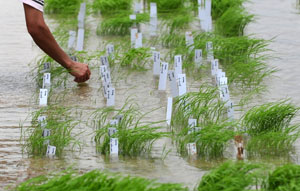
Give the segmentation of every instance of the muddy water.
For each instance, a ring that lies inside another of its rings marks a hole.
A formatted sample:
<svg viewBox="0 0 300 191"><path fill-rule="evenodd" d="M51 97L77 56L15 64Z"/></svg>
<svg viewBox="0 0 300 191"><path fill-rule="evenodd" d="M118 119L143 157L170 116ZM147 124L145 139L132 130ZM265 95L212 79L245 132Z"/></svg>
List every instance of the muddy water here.
<svg viewBox="0 0 300 191"><path fill-rule="evenodd" d="M21 153L19 121L24 121L34 106L30 101L35 91L33 83L26 77L30 69L28 65L40 52L26 32L22 5L17 1L0 1L0 22L1 26L0 35L0 66L1 70L0 85L0 190L9 185L13 185L28 178L51 171L58 170L73 165L77 168L85 171L93 169L107 169L111 171L157 179L162 182L180 182L192 188L212 164L208 162L182 159L171 144L170 140L162 140L155 146L154 151L161 151L162 145L166 143L172 151L164 161L158 159L160 154L154 154L154 159L134 159L122 158L110 160L96 154L94 146L91 142L91 130L84 126L80 127L86 131L83 137L86 144L81 153L67 153L65 159L35 159L29 158ZM263 95L257 102L273 101L283 98L290 97L295 104L300 103L299 76L300 69L298 65L300 58L300 37L300 12L295 0L254 0L248 6L250 11L257 16L257 21L248 27L248 33L254 33L258 36L267 39L276 37L270 47L278 58L272 59L269 63L280 70L273 79L268 81L269 92ZM133 74L115 84L118 95L116 99L117 107L121 107L127 97L133 95L133 99L139 104L143 111L147 111L166 105L166 98L167 94L156 91L157 80L153 78L151 72L144 74ZM72 93L68 100L67 105L76 105L87 113L104 105L104 100L98 91L99 85L98 76L94 75L87 86L78 87L73 83ZM88 23L91 32L87 44L87 50L93 50L101 48L101 40L94 33L97 20L92 18ZM165 116L165 108L163 107L150 114L147 119L163 120ZM196 89L197 83L189 86L190 92ZM297 154L293 160L298 163ZM24 125L29 125L29 119ZM112 75L116 77L117 73Z"/></svg>

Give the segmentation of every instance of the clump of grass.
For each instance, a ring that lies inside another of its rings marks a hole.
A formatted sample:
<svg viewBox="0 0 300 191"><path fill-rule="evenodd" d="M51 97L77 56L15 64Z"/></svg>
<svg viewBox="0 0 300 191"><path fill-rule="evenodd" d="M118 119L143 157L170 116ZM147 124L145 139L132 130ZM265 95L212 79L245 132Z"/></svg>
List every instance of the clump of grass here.
<svg viewBox="0 0 300 191"><path fill-rule="evenodd" d="M300 174L300 166L298 165L292 164L288 164L280 167L278 167L271 173L270 174L267 183L267 191L295 191L299 190L300 186L300 180L299 182Z"/></svg>
<svg viewBox="0 0 300 191"><path fill-rule="evenodd" d="M261 39L257 39L244 36L225 38L221 36L215 34L209 33L202 33L195 36L194 41L195 42L194 46L199 48L203 50L204 57L207 53L206 48L206 43L210 41L213 42L214 48L213 50L215 58L218 58L222 67L226 72L226 77L227 75L230 84L234 83L236 87L244 91L248 91L252 89L255 89L264 85L263 83L264 79L268 77L276 71L275 69L269 67L266 63L266 61L269 57L268 52L270 51L267 47L270 41L265 40Z"/></svg>
<svg viewBox="0 0 300 191"><path fill-rule="evenodd" d="M110 153L110 138L118 138L119 142L119 154L126 156L132 156L132 157L141 155L150 156L152 151L153 143L157 140L164 137L168 137L169 133L161 131L162 127L158 124L162 123L161 121L157 122L142 122L143 118L148 114L143 114L139 112L137 108L131 104L127 103L120 109L106 108L102 108L97 110L92 114L91 118L93 122L92 125L95 129L95 141L97 145L97 150L101 153L106 155ZM122 115L122 120L115 126L111 126L109 123L109 117L115 118L120 115ZM108 128L114 127L118 130L115 134L110 137L108 134Z"/></svg>
<svg viewBox="0 0 300 191"><path fill-rule="evenodd" d="M196 143L197 149L197 155L200 157L210 159L223 157L223 153L228 145L229 141L233 139L235 134L234 129L234 123L214 123L216 124L211 124L204 126L200 126L200 130L188 134L189 128L188 126L184 127L181 132L175 135L175 139L177 144L177 147L182 156L187 156L187 150L186 148L188 143Z"/></svg>
<svg viewBox="0 0 300 191"><path fill-rule="evenodd" d="M226 37L240 36L244 35L244 30L247 25L251 22L252 22L254 16L246 12L244 8L235 7L231 7L218 19L217 20L215 24L215 28L217 33Z"/></svg>
<svg viewBox="0 0 300 191"><path fill-rule="evenodd" d="M164 13L176 10L184 7L185 0L150 0L152 1L148 1L148 3L153 2L157 3L157 6L158 12L162 12Z"/></svg>
<svg viewBox="0 0 300 191"><path fill-rule="evenodd" d="M41 191L39 190L48 191L55 191L66 190L70 191L81 190L89 191L102 190L108 190L115 191L119 190L126 191L137 191L135 190L144 191L188 191L188 189L179 184L163 183L158 183L155 181L142 178L139 177L123 176L116 174L95 170L81 175L75 172L63 172L57 175L53 175L49 177L45 176L41 176L30 179L22 183L14 189L17 191Z"/></svg>
<svg viewBox="0 0 300 191"><path fill-rule="evenodd" d="M279 102L269 103L258 106L251 109L243 116L243 120L242 125L246 128L246 132L250 135L250 139L247 144L246 148L249 152L249 156L262 155L287 155L293 149L293 145L299 136L299 125L292 125L290 124L292 120L296 115L299 109L285 100Z"/></svg>
<svg viewBox="0 0 300 191"><path fill-rule="evenodd" d="M233 162L229 161L224 163L218 167L212 170L203 176L197 189L199 191L220 191L229 190L240 191L253 190L253 187L260 185L263 179L261 176L260 165L241 162Z"/></svg>
<svg viewBox="0 0 300 191"><path fill-rule="evenodd" d="M126 35L130 34L130 27L131 27L135 24L133 23L139 24L143 23L148 22L150 18L148 14L145 13L136 15L136 20L132 20L129 18L129 14L125 13L122 13L106 19L100 23L97 29L97 34L100 35Z"/></svg>
<svg viewBox="0 0 300 191"><path fill-rule="evenodd" d="M118 13L124 11L130 11L131 9L132 0L94 0L92 5L94 12L101 12L101 14L106 15L110 15Z"/></svg>
<svg viewBox="0 0 300 191"><path fill-rule="evenodd" d="M182 131L182 127L183 128L188 126L188 119L197 119L198 125L202 126L209 125L225 120L224 114L226 110L225 103L219 99L219 92L217 88L204 84L199 87L199 92L190 92L178 98L174 103L173 110L172 127L176 130Z"/></svg>
<svg viewBox="0 0 300 191"><path fill-rule="evenodd" d="M143 48L132 48L128 50L124 53L118 58L119 62L119 64L121 67L130 69L136 71L146 71L147 69L147 64L149 60L148 60L152 55L150 49L151 48L147 48L141 47Z"/></svg>
<svg viewBox="0 0 300 191"><path fill-rule="evenodd" d="M160 38L160 41L163 47L168 48L174 48L178 46L182 47L185 46L185 36L181 34L175 33L171 33L169 34L162 34Z"/></svg>
<svg viewBox="0 0 300 191"><path fill-rule="evenodd" d="M299 108L286 101L288 100L284 100L282 101L269 103L254 107L247 112L243 117L243 124L245 127L247 132L252 136L260 135L260 134L268 132L281 132L289 127L292 120L296 115L299 110Z"/></svg>
<svg viewBox="0 0 300 191"><path fill-rule="evenodd" d="M80 4L81 2L82 4L82 0L47 0L45 4L45 12L49 14L77 14L79 10Z"/></svg>
<svg viewBox="0 0 300 191"><path fill-rule="evenodd" d="M222 16L227 10L234 7L238 8L242 7L243 3L247 1L245 0L213 0L212 3L212 16L214 20L216 20Z"/></svg>
<svg viewBox="0 0 300 191"><path fill-rule="evenodd" d="M71 149L75 149L78 145L80 148L80 142L76 139L76 135L72 134L72 132L77 125L79 124L79 120L75 120L71 115L71 110L67 108L62 107L55 105L51 105L41 109L37 111L32 114L32 123L31 127L26 128L21 126L22 130L21 139L24 142L23 147L23 151L26 151L29 156L45 156L47 148L47 144L45 142L49 141L49 144L56 147L56 156L61 157L66 147L71 146ZM42 115L47 116L47 125L44 127L38 122L38 117ZM42 136L44 129L47 129L51 131L51 135L46 137Z"/></svg>

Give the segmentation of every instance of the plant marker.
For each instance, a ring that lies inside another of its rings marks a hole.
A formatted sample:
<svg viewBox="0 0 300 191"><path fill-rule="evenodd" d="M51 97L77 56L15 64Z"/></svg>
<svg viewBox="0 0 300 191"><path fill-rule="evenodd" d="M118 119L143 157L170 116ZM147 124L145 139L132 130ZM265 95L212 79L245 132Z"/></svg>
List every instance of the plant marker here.
<svg viewBox="0 0 300 191"><path fill-rule="evenodd" d="M150 3L150 17L157 17L157 4L155 3Z"/></svg>
<svg viewBox="0 0 300 191"><path fill-rule="evenodd" d="M172 113L173 98L172 97L168 97L167 109L166 120L167 123L169 127L171 123Z"/></svg>
<svg viewBox="0 0 300 191"><path fill-rule="evenodd" d="M159 76L160 72L160 67L161 69L160 62L161 62L160 59L160 52L156 51L153 51L153 75L158 76Z"/></svg>
<svg viewBox="0 0 300 191"><path fill-rule="evenodd" d="M135 2L134 5L134 12L137 13L141 13L142 11L142 3L140 2Z"/></svg>
<svg viewBox="0 0 300 191"><path fill-rule="evenodd" d="M131 28L131 47L135 47L136 39L136 34L138 33L138 29L136 28Z"/></svg>
<svg viewBox="0 0 300 191"><path fill-rule="evenodd" d="M84 22L86 11L86 3L81 3L80 8L80 10L78 16L78 28L83 29L84 27Z"/></svg>
<svg viewBox="0 0 300 191"><path fill-rule="evenodd" d="M40 89L39 100L39 105L42 106L47 106L48 96L48 90L46 89Z"/></svg>
<svg viewBox="0 0 300 191"><path fill-rule="evenodd" d="M43 87L41 88L46 89L47 89L49 93L51 85L51 73L44 73L43 80Z"/></svg>
<svg viewBox="0 0 300 191"><path fill-rule="evenodd" d="M142 41L143 37L142 33L136 33L135 46L135 48L141 48L143 45Z"/></svg>
<svg viewBox="0 0 300 191"><path fill-rule="evenodd" d="M192 32L186 32L185 37L186 41L186 45L189 49L190 53L194 48L194 41L193 37Z"/></svg>
<svg viewBox="0 0 300 191"><path fill-rule="evenodd" d="M118 124L121 123L122 120L124 116L122 115L118 115L114 118L117 120L118 120Z"/></svg>
<svg viewBox="0 0 300 191"><path fill-rule="evenodd" d="M117 126L119 122L117 119L112 119L114 120L110 120L110 122L109 122L111 126Z"/></svg>
<svg viewBox="0 0 300 191"><path fill-rule="evenodd" d="M189 119L188 122L189 127L196 127L197 123L197 119Z"/></svg>
<svg viewBox="0 0 300 191"><path fill-rule="evenodd" d="M227 117L228 117L230 121L234 119L234 110L233 103L230 99L226 104L227 108Z"/></svg>
<svg viewBox="0 0 300 191"><path fill-rule="evenodd" d="M43 70L41 72L43 73L50 72L51 68L51 63L50 62L46 62L44 63L43 64Z"/></svg>
<svg viewBox="0 0 300 191"><path fill-rule="evenodd" d="M156 36L157 34L157 24L158 26L157 22L158 24L157 17L150 17L150 36Z"/></svg>
<svg viewBox="0 0 300 191"><path fill-rule="evenodd" d="M51 130L47 129L43 129L42 137L43 135L43 137L47 137L51 135Z"/></svg>
<svg viewBox="0 0 300 191"><path fill-rule="evenodd" d="M160 76L159 81L159 86L158 90L166 90L167 72L168 74L168 64L169 63L163 62L161 66Z"/></svg>
<svg viewBox="0 0 300 191"><path fill-rule="evenodd" d="M187 146L188 155L191 156L192 155L196 155L197 153L196 143L188 143Z"/></svg>
<svg viewBox="0 0 300 191"><path fill-rule="evenodd" d="M83 51L84 37L84 29L80 28L78 30L77 42L76 51Z"/></svg>
<svg viewBox="0 0 300 191"><path fill-rule="evenodd" d="M113 155L115 154L118 155L118 138L110 138L110 154Z"/></svg>
<svg viewBox="0 0 300 191"><path fill-rule="evenodd" d="M107 70L109 67L109 61L107 56L102 56L100 57L101 63L101 64L107 66Z"/></svg>
<svg viewBox="0 0 300 191"><path fill-rule="evenodd" d="M108 44L106 47L106 51L108 56L113 60L114 58L114 45L112 44Z"/></svg>
<svg viewBox="0 0 300 191"><path fill-rule="evenodd" d="M175 75L176 79L178 76L178 74L182 74L182 56L180 55L176 55L174 58Z"/></svg>
<svg viewBox="0 0 300 191"><path fill-rule="evenodd" d="M168 78L170 83L171 89L172 97L177 97L178 95L177 78L176 80L175 72L173 70L169 70L171 71L168 71Z"/></svg>
<svg viewBox="0 0 300 191"><path fill-rule="evenodd" d="M54 146L48 145L46 153L47 156L54 156L56 152L56 147Z"/></svg>
<svg viewBox="0 0 300 191"><path fill-rule="evenodd" d="M114 106L115 104L115 88L108 88L107 93L107 107Z"/></svg>
<svg viewBox="0 0 300 191"><path fill-rule="evenodd" d="M186 94L187 90L186 81L186 74L178 74L178 95L181 96L185 94Z"/></svg>
<svg viewBox="0 0 300 191"><path fill-rule="evenodd" d="M39 116L38 118L38 122L42 128L46 127L47 123L46 118L46 116Z"/></svg>
<svg viewBox="0 0 300 191"><path fill-rule="evenodd" d="M213 48L213 43L211 42L207 42L206 45L207 55L207 59L208 61L212 61L214 59Z"/></svg>
<svg viewBox="0 0 300 191"><path fill-rule="evenodd" d="M211 61L211 75L214 76L216 75L219 68L219 60L217 59L215 59Z"/></svg>
<svg viewBox="0 0 300 191"><path fill-rule="evenodd" d="M115 128L108 128L108 133L109 137L110 137L116 133L117 133L117 129Z"/></svg>
<svg viewBox="0 0 300 191"><path fill-rule="evenodd" d="M69 31L69 36L68 45L68 49L71 50L75 48L76 36L76 31Z"/></svg>
<svg viewBox="0 0 300 191"><path fill-rule="evenodd" d="M196 66L199 67L201 65L203 57L202 59L202 50L200 49L196 49L195 52L195 56L194 61Z"/></svg>

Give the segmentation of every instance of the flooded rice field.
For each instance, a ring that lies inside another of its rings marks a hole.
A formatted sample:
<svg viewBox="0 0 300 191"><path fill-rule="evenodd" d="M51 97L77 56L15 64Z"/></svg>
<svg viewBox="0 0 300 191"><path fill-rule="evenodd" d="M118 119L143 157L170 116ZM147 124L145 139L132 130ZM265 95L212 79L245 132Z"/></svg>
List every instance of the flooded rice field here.
<svg viewBox="0 0 300 191"><path fill-rule="evenodd" d="M176 140L172 140L169 136L161 138L154 142L151 157L140 155L134 157L123 155L112 157L99 153L96 148L94 129L90 115L98 109L106 107L106 100L102 94L99 70L100 55L90 56L89 60L83 60L90 63L92 73L92 77L86 84L77 85L70 75L66 81L66 87L60 86L53 90L51 104L56 102L64 107L72 108L73 115L77 110L76 118L80 116L80 122L74 129L73 134L79 134L78 138L82 143L81 147L73 151L68 147L61 157L29 156L23 148L24 140L24 131L30 127L32 118L31 113L39 110L38 101L39 90L34 79L36 73L32 73L38 59L43 54L28 35L25 23L23 5L18 1L0 1L0 23L2 27L0 31L0 83L0 190L16 185L30 178L52 172L57 172L72 167L82 172L98 169L157 180L163 183L180 183L192 190L199 182L204 174L227 159L238 160L233 138L221 155L212 159L204 157L188 157L177 150ZM234 118L238 120L247 110L256 105L287 99L296 106L300 105L299 89L300 74L300 37L300 7L298 0L252 0L245 4L246 9L255 16L253 21L245 28L245 35L271 41L266 48L270 49L271 58L267 59L267 66L277 68L276 72L264 80L266 90L259 94L255 94L248 103L242 106L238 104L243 94L232 85L229 90L233 92L231 98L236 105ZM112 69L111 74L116 93L115 102L115 108L119 109L130 99L133 103L138 105L139 111L143 113L151 112L143 117L143 121L147 122L164 121L166 117L168 98L172 93L170 87L165 91L158 91L159 78L153 76L152 64L148 71L131 71ZM86 36L83 56L104 50L107 42L115 38L96 34L98 25L103 19L99 15L89 14L86 19ZM279 165L289 162L300 164L300 142L298 138L294 143L294 151L283 157L275 157L266 155L265 157L245 157L244 161L264 162ZM205 77L199 80L191 75L187 77L187 92L197 92L204 83L214 83L205 71ZM155 44L155 40L150 37L149 25L142 24L141 29L145 38L150 39L143 45L149 47L154 46L159 51L166 54L169 49ZM54 18L50 15L45 15L46 20L50 27L54 31L60 18ZM166 132L170 130L167 124L163 122L163 127L157 131ZM196 21L194 26L188 29L197 30L200 25ZM130 35L122 36L119 42L130 38ZM292 121L295 125L300 119L296 116ZM175 54L181 54L179 49Z"/></svg>

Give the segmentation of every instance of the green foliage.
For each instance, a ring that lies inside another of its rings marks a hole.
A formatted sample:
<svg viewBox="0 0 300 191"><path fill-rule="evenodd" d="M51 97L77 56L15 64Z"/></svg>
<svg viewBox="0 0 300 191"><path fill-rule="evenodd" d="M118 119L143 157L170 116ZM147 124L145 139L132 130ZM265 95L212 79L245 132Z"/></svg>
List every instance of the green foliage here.
<svg viewBox="0 0 300 191"><path fill-rule="evenodd" d="M56 105L52 105L43 108L37 111L32 114L32 126L27 128L21 126L22 130L21 139L24 143L23 148L30 156L43 156L46 154L47 146L45 142L49 141L50 145L55 146L56 148L56 156L61 157L66 147L71 145L73 150L78 145L80 148L80 142L76 139L76 135L73 135L72 132L79 123L79 121L74 119L71 115L71 110L67 108L61 107ZM47 116L47 125L44 127L41 126L38 121L38 117L42 115ZM44 128L51 130L51 135L47 137L43 137L42 134Z"/></svg>
<svg viewBox="0 0 300 191"><path fill-rule="evenodd" d="M134 71L146 71L147 69L147 67L146 66L149 60L148 60L152 55L150 52L150 48L145 48L141 47L143 48L136 48L138 49L132 48L130 49L125 52L119 59L119 65L122 67L130 69Z"/></svg>
<svg viewBox="0 0 300 191"><path fill-rule="evenodd" d="M256 164L250 164L242 162L228 162L224 163L220 166L212 170L202 177L202 179L198 187L197 191L222 191L226 190L235 191L248 191L253 190L252 187L258 184L258 180L262 178L260 178L261 174L260 169L259 171L260 166Z"/></svg>
<svg viewBox="0 0 300 191"><path fill-rule="evenodd" d="M269 175L267 187L266 191L299 191L300 189L300 166L298 165L292 164L288 164L277 168Z"/></svg>
<svg viewBox="0 0 300 191"><path fill-rule="evenodd" d="M147 2L151 3L149 2L153 2L157 3L157 6L158 12L167 12L174 11L176 10L184 7L184 4L186 0L152 0Z"/></svg>
<svg viewBox="0 0 300 191"><path fill-rule="evenodd" d="M245 36L225 38L221 36L209 33L202 33L197 35L196 35L194 39L195 43L195 47L199 48L203 50L204 55L207 55L206 47L206 43L210 41L213 42L214 57L219 59L221 66L225 70L230 84L234 83L236 87L242 90L247 91L251 90L264 85L262 81L276 71L270 67L266 64L266 60L270 57L266 54L269 50L267 48L269 41L258 39L252 38Z"/></svg>
<svg viewBox="0 0 300 191"><path fill-rule="evenodd" d="M149 15L145 13L136 15L136 20L130 20L129 15L130 14L124 13L108 18L101 22L97 28L97 34L100 35L126 35L130 34L130 27L134 27L134 23L139 24L144 23L149 21Z"/></svg>
<svg viewBox="0 0 300 191"><path fill-rule="evenodd" d="M179 184L163 183L158 183L152 180L148 180L143 178L138 177L122 176L114 174L95 170L89 172L82 175L72 172L65 172L54 176L50 178L43 176L37 177L26 181L17 186L16 191L60 191L64 190L73 191L77 190L92 191L98 190L99 191L150 191L188 191L188 189L183 187Z"/></svg>
<svg viewBox="0 0 300 191"><path fill-rule="evenodd" d="M185 36L181 34L173 33L169 33L171 34L165 34L161 35L160 40L161 38L160 42L161 41L163 47L168 48L174 48L179 46L181 47L185 46Z"/></svg>
<svg viewBox="0 0 300 191"><path fill-rule="evenodd" d="M227 10L234 7L238 8L242 7L243 3L247 1L245 0L212 0L212 16L214 20L216 20L222 16Z"/></svg>
<svg viewBox="0 0 300 191"><path fill-rule="evenodd" d="M284 100L282 101L269 103L254 107L247 112L243 117L243 124L249 134L249 135L254 136L259 135L263 133L270 132L279 132L283 131L290 126L291 121L296 115L299 110L299 108L286 101L288 100Z"/></svg>
<svg viewBox="0 0 300 191"><path fill-rule="evenodd" d="M92 7L93 7L94 12L101 12L101 14L106 15L111 15L117 13L118 13L121 11L130 11L132 2L132 0L94 0Z"/></svg>
<svg viewBox="0 0 300 191"><path fill-rule="evenodd" d="M82 0L47 0L45 4L45 12L49 14L55 13L53 14L77 14L79 10L80 6L80 5L82 2Z"/></svg>
<svg viewBox="0 0 300 191"><path fill-rule="evenodd" d="M161 132L162 126L158 126L161 122L142 122L143 118L148 114L143 114L139 112L135 105L129 105L129 107L127 102L121 109L106 108L102 108L97 110L93 113L91 117L92 121L92 125L95 129L95 141L97 145L97 150L103 154L109 154L110 150L110 138L114 138L118 138L119 142L119 154L126 156L136 156L143 155L150 156L153 144L157 140L164 137L168 137L169 133L165 132ZM116 119L118 115L122 115L122 120L116 125L109 125L109 117ZM108 134L108 128L110 128L113 127L117 129L117 133L116 133L111 137Z"/></svg>
<svg viewBox="0 0 300 191"><path fill-rule="evenodd" d="M218 19L217 20L215 24L215 28L217 33L226 37L229 37L240 36L244 35L244 30L247 25L251 22L253 21L253 15L251 15L244 10L244 8L232 7L231 7Z"/></svg>

